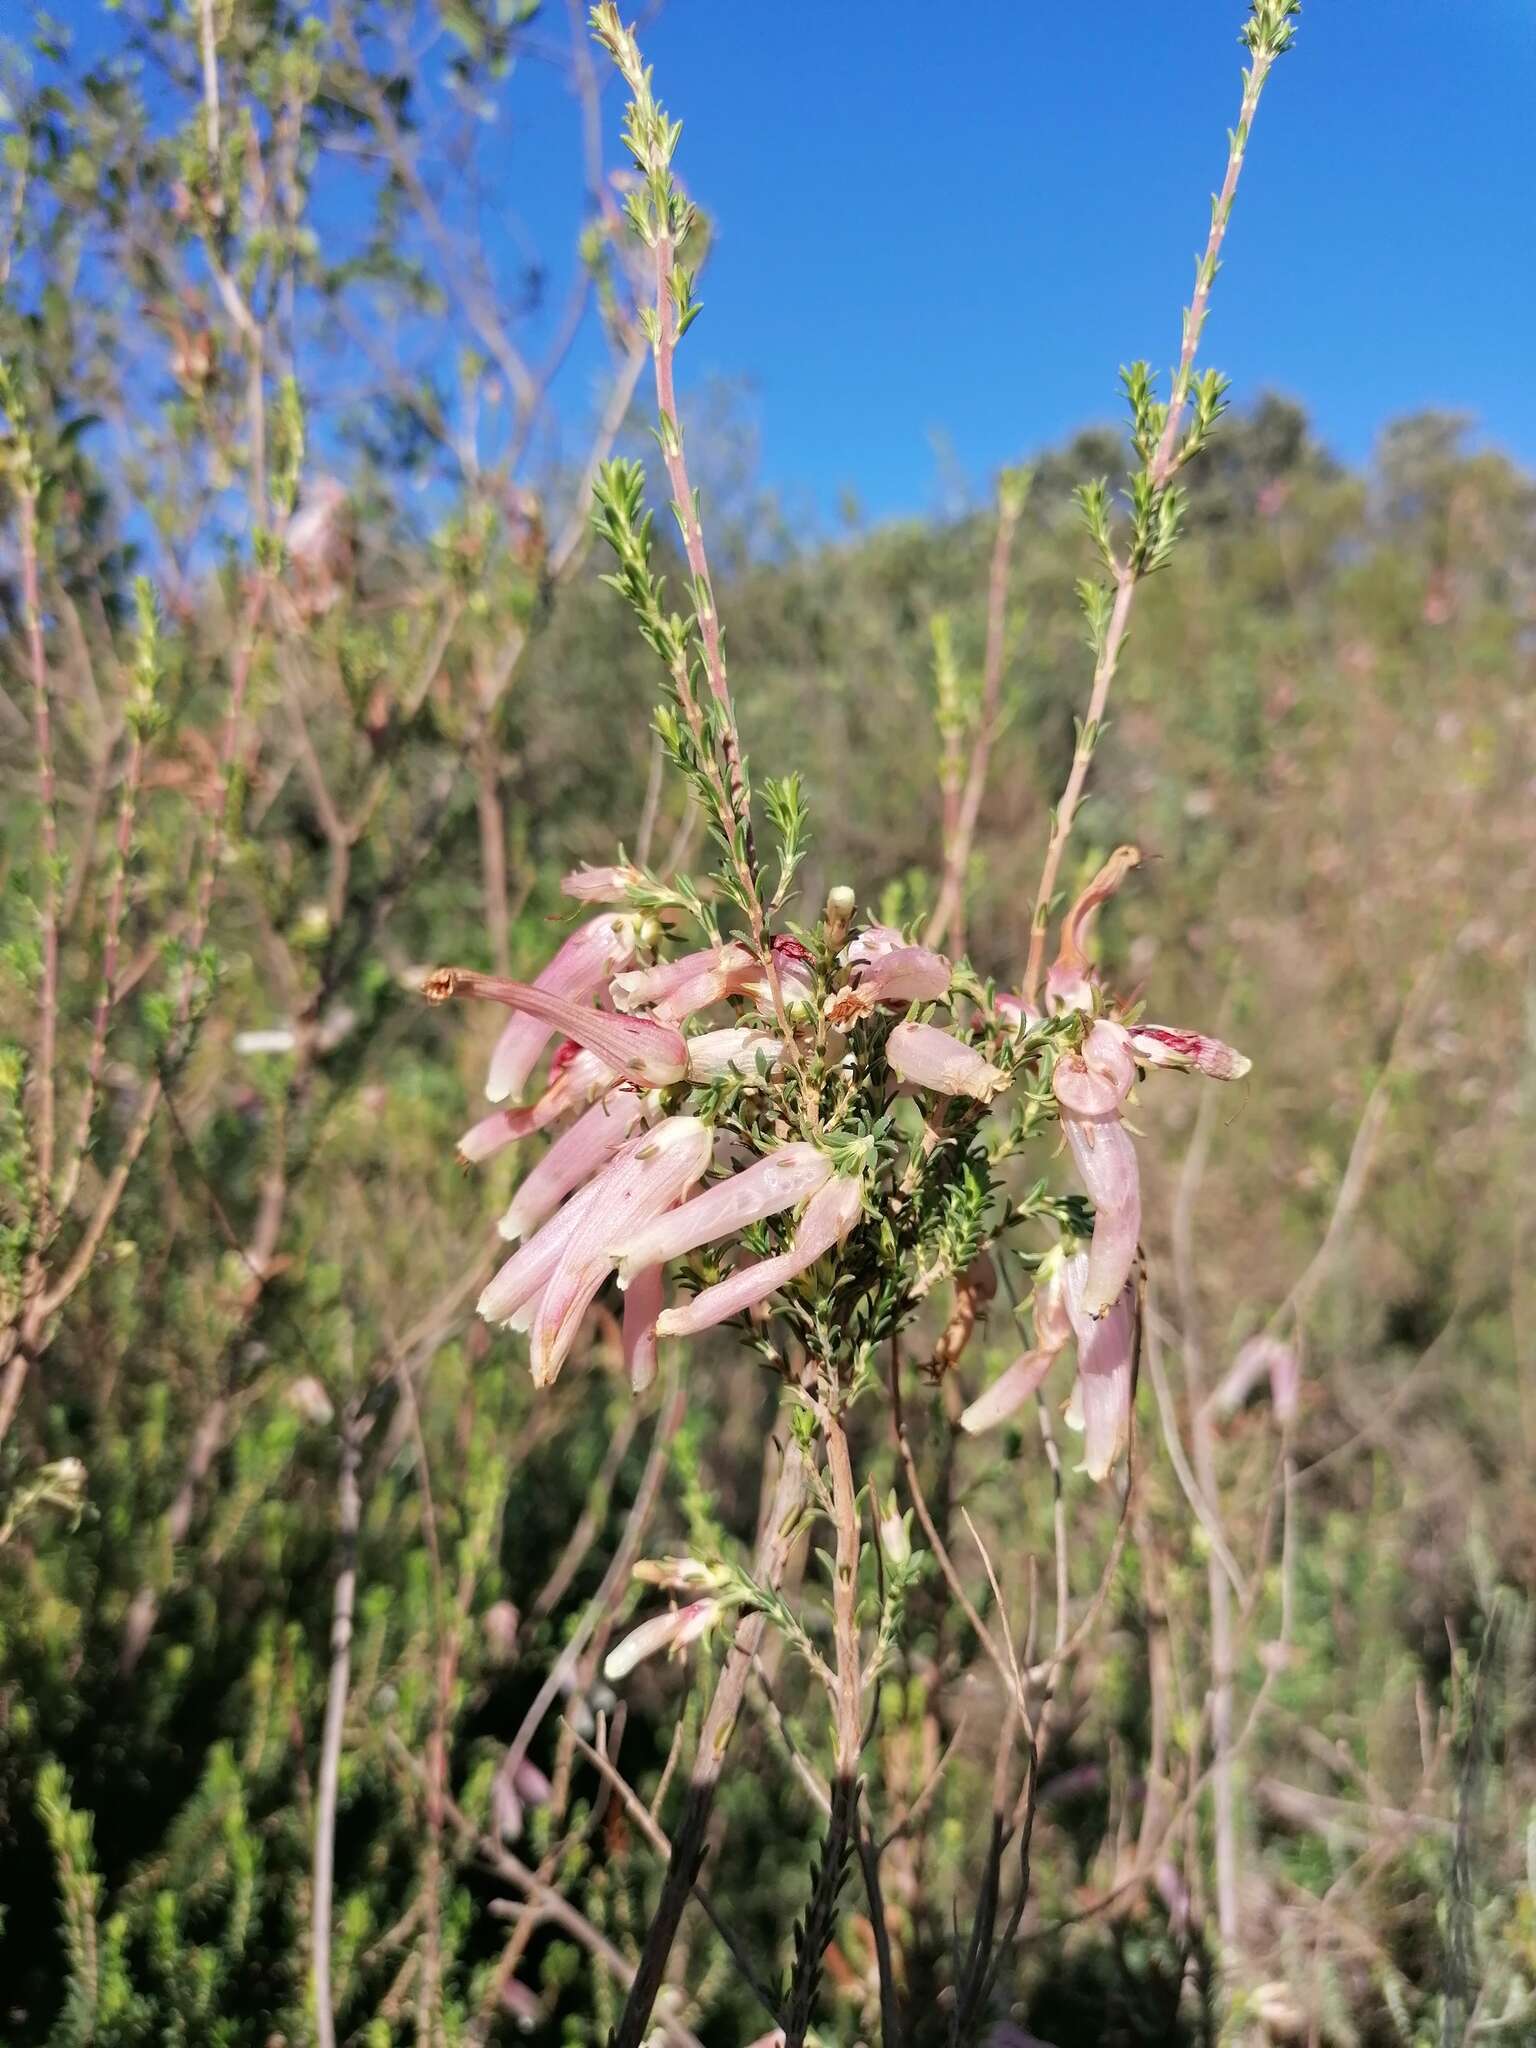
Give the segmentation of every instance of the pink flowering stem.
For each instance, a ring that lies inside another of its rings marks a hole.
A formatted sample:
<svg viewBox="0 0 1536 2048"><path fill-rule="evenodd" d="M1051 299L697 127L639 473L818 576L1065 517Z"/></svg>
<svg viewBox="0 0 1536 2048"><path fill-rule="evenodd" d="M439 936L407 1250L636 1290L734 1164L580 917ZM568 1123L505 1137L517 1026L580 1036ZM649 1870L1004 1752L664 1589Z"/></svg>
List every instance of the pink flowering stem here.
<svg viewBox="0 0 1536 2048"><path fill-rule="evenodd" d="M686 1044L680 1031L647 1019L612 1015L549 993L543 988L457 968L438 969L426 984L427 999L439 1002L460 994L497 1001L542 1023L541 1045L555 1027L612 1066L616 1073L644 1088L667 1086L683 1078L687 1068Z"/></svg>
<svg viewBox="0 0 1536 2048"><path fill-rule="evenodd" d="M795 1141L778 1149L646 1225L618 1244L620 1286L628 1285L631 1276L656 1263L662 1264L808 1199L832 1177L832 1161L810 1144Z"/></svg>
<svg viewBox="0 0 1536 2048"><path fill-rule="evenodd" d="M532 1325L530 1364L536 1386L551 1385L573 1345L582 1317L617 1262L608 1246L632 1224L642 1222L674 1204L707 1168L714 1141L709 1127L698 1118L676 1117L666 1119L625 1152L594 1182L541 1298Z"/></svg>
<svg viewBox="0 0 1536 2048"><path fill-rule="evenodd" d="M964 1095L985 1102L1007 1085L1007 1076L973 1047L936 1026L905 1021L893 1030L886 1046L887 1063L901 1081L945 1095Z"/></svg>
<svg viewBox="0 0 1536 2048"><path fill-rule="evenodd" d="M657 1368L657 1321L663 1305L663 1269L658 1263L635 1273L630 1282L625 1298L622 1327L622 1352L632 1391L643 1392L655 1379Z"/></svg>
<svg viewBox="0 0 1536 2048"><path fill-rule="evenodd" d="M503 1238L515 1242L540 1226L567 1195L607 1164L633 1131L645 1111L645 1098L632 1088L621 1086L610 1091L558 1138L521 1183L498 1227Z"/></svg>
<svg viewBox="0 0 1536 2048"><path fill-rule="evenodd" d="M665 1310L657 1326L662 1335L690 1336L721 1323L764 1300L806 1270L850 1233L862 1208L862 1184L856 1177L840 1176L828 1181L809 1202L787 1252L744 1268L686 1302Z"/></svg>
<svg viewBox="0 0 1536 2048"><path fill-rule="evenodd" d="M637 926L635 918L604 914L573 931L534 982L534 988L571 1003L585 1003L633 954ZM488 1099L498 1103L521 1095L551 1032L553 1022L524 1006L505 1025L492 1055L486 1089Z"/></svg>

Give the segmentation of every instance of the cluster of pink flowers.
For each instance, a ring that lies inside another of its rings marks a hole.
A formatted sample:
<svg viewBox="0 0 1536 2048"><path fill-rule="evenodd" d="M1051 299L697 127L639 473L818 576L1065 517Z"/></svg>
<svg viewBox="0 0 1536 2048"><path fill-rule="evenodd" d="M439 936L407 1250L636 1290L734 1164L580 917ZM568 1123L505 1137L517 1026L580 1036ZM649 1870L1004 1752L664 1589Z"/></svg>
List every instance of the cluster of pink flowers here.
<svg viewBox="0 0 1536 2048"><path fill-rule="evenodd" d="M578 926L531 985L444 969L428 992L482 994L511 1011L492 1056L486 1092L498 1107L461 1140L465 1160L482 1160L507 1143L559 1124L559 1133L518 1187L499 1229L518 1246L483 1291L478 1310L489 1322L529 1333L534 1381L551 1384L571 1351L586 1312L611 1277L623 1292L622 1351L634 1387L653 1379L659 1337L695 1335L763 1303L844 1243L872 1198L865 1177L810 1139L793 1137L781 1117L774 1147L757 1155L688 1109L689 1091L729 1076L792 1088L799 1056L818 1031L835 1045L871 1015L945 1002L951 991L951 962L882 925L863 928L840 951L832 989L823 995L809 950L790 938L773 941L771 963L733 941L649 964L660 928L635 909L615 907ZM1005 994L977 1029L997 1058L958 1030L904 1017L883 1035L886 1091L990 1101L1011 1086L1013 1048L1043 1017L1082 1012L1082 1029L1055 1055L1051 1084L1067 1147L1096 1215L1088 1249L1047 1255L1035 1294L1035 1343L964 1414L966 1429L981 1429L1009 1414L1040 1385L1058 1353L1075 1340L1078 1376L1067 1418L1083 1430L1086 1471L1103 1478L1124 1448L1130 1424L1136 1319L1133 1285L1141 1216L1138 1158L1123 1112L1142 1067L1175 1066L1229 1080L1249 1064L1220 1041L1109 1016L1083 949L1089 922L1136 858L1121 848L1067 915L1041 1015ZM740 1246L724 1278L668 1305L665 1268L687 1254L736 1242L752 1224L798 1211L783 1251L757 1258ZM584 869L566 879L565 892L588 903L631 902L642 877L628 868ZM710 1026L706 1014L733 999L747 1022ZM542 1090L528 1087L552 1039L556 1042Z"/></svg>

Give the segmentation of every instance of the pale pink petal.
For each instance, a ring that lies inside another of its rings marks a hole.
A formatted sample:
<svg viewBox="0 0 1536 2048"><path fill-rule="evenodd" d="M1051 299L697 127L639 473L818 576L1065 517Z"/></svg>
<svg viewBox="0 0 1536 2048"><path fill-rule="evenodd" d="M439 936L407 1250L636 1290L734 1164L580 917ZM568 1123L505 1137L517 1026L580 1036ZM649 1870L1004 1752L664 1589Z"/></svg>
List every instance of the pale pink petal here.
<svg viewBox="0 0 1536 2048"><path fill-rule="evenodd" d="M560 887L565 895L585 902L624 902L635 885L643 883L644 877L638 869L627 865L585 865L563 876Z"/></svg>
<svg viewBox="0 0 1536 2048"><path fill-rule="evenodd" d="M1141 1024L1130 1032L1130 1044L1136 1058L1148 1066L1192 1070L1218 1080L1239 1080L1250 1071L1252 1062L1237 1050L1214 1037Z"/></svg>
<svg viewBox="0 0 1536 2048"><path fill-rule="evenodd" d="M809 1198L832 1177L832 1161L810 1144L794 1141L646 1224L617 1245L620 1285L627 1285L630 1275L736 1233L749 1225Z"/></svg>
<svg viewBox="0 0 1536 2048"><path fill-rule="evenodd" d="M638 1393L650 1386L655 1379L657 1367L657 1321L663 1305L663 1273L661 1265L654 1265L634 1273L625 1298L622 1327L622 1352L632 1390Z"/></svg>
<svg viewBox="0 0 1536 2048"><path fill-rule="evenodd" d="M1027 1351L1021 1355L974 1401L961 1414L959 1426L968 1433L978 1433L994 1426L1014 1413L1039 1389L1058 1353L1056 1348Z"/></svg>
<svg viewBox="0 0 1536 2048"><path fill-rule="evenodd" d="M771 1071L784 1051L783 1041L766 1031L753 1027L726 1027L715 1031L703 1033L687 1040L688 1078L695 1083L708 1083L720 1080L733 1071L744 1078L756 1078L760 1056Z"/></svg>
<svg viewBox="0 0 1536 2048"><path fill-rule="evenodd" d="M935 1026L905 1021L892 1032L886 1046L887 1063L900 1080L946 1095L964 1095L986 1102L1007 1084L1007 1076L974 1048Z"/></svg>
<svg viewBox="0 0 1536 2048"><path fill-rule="evenodd" d="M901 946L884 952L858 974L856 985L860 994L873 1002L901 1003L941 999L948 993L951 975L950 963L942 955L921 946Z"/></svg>
<svg viewBox="0 0 1536 2048"><path fill-rule="evenodd" d="M706 1169L714 1142L710 1128L697 1118L675 1117L666 1119L625 1152L593 1184L542 1296L532 1326L530 1363L535 1385L546 1386L554 1381L576 1337L582 1317L616 1263L608 1247L615 1235L671 1206Z"/></svg>
<svg viewBox="0 0 1536 2048"><path fill-rule="evenodd" d="M831 1179L810 1199L787 1252L758 1262L662 1313L658 1327L662 1335L688 1336L717 1325L763 1300L810 1267L847 1236L857 1222L862 1206L862 1184L856 1177L842 1176Z"/></svg>
<svg viewBox="0 0 1536 2048"><path fill-rule="evenodd" d="M645 1099L631 1087L621 1086L610 1091L552 1144L547 1152L521 1183L498 1227L503 1238L514 1242L538 1227L571 1191L584 1183L613 1157L645 1112Z"/></svg>
<svg viewBox="0 0 1536 2048"><path fill-rule="evenodd" d="M532 985L537 989L572 1002L585 1002L633 955L639 922L633 917L609 913L592 920L571 933ZM489 1100L499 1102L521 1095L553 1027L553 1022L524 1007L504 1028L492 1056L486 1091Z"/></svg>
<svg viewBox="0 0 1536 2048"><path fill-rule="evenodd" d="M1089 1315L1104 1315L1121 1293L1134 1265L1140 1230L1139 1170L1134 1143L1121 1122L1082 1120L1074 1117L1062 1121L1067 1141L1085 1189L1095 1206L1095 1219L1088 1261L1086 1294Z"/></svg>

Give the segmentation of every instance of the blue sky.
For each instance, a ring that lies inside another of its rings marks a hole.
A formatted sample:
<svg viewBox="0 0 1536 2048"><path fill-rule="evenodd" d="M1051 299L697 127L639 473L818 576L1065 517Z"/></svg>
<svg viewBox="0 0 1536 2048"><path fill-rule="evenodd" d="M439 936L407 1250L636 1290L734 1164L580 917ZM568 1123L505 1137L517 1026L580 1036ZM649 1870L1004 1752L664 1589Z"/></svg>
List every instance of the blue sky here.
<svg viewBox="0 0 1536 2048"><path fill-rule="evenodd" d="M761 481L829 525L846 490L872 519L924 513L985 490L995 467L1118 412L1117 366L1138 356L1169 364L1239 94L1241 0L882 0L669 0L644 36L662 98L686 123L677 167L719 230L679 372L685 396L721 379L740 392L760 440ZM1329 446L1357 462L1390 417L1432 404L1470 413L1486 438L1536 466L1532 341L1536 331L1536 0L1307 0L1295 49L1277 68L1260 112L1203 354L1245 397L1273 388L1304 402ZM510 83L510 119L483 132L490 168L479 213L509 290L522 246L570 250L578 223L581 169L570 103L549 67L528 61ZM102 0L51 0L88 56L113 45L115 16ZM561 395L577 413L590 391L596 354L578 350ZM610 89L604 113L609 160L617 163L620 98ZM543 34L564 30L563 0L546 0ZM334 187L316 206L347 209L345 190Z"/></svg>
<svg viewBox="0 0 1536 2048"><path fill-rule="evenodd" d="M671 0L645 40L663 99L686 120L679 167L720 228L687 352L686 377L746 378L753 394L765 480L830 509L846 484L874 517L930 509L940 492L935 435L976 485L1000 462L1115 411L1117 364L1138 355L1169 362L1239 89L1238 0L962 0L947 7L817 0ZM1310 0L1293 53L1276 69L1259 118L1208 334L1207 359L1232 375L1237 396L1278 388L1306 402L1330 446L1358 460L1391 415L1431 404L1469 411L1489 439L1536 462L1536 228L1536 0Z"/></svg>

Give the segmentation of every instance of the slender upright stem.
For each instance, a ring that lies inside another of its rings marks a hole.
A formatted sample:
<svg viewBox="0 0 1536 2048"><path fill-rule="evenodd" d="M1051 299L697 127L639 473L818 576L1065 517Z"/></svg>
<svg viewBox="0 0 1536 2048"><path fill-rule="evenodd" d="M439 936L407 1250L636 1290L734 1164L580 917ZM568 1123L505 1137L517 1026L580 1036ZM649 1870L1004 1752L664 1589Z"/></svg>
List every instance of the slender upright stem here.
<svg viewBox="0 0 1536 2048"><path fill-rule="evenodd" d="M43 872L39 906L41 964L35 1080L37 1107L33 1138L43 1236L47 1236L52 1216L52 1190L56 1137L56 1072L59 992L59 853L56 776L49 681L42 621L38 550L36 491L24 487L19 494L22 590L32 687Z"/></svg>
<svg viewBox="0 0 1536 2048"><path fill-rule="evenodd" d="M766 1626L766 1616L753 1610L740 1619L702 1726L683 1813L674 1831L666 1878L610 2048L641 2048L682 1916L702 1862L708 1824L726 1754L734 1734L753 1661ZM757 1549L752 1575L758 1584L775 1591L782 1582L810 1487L810 1466L802 1446L791 1436Z"/></svg>
<svg viewBox="0 0 1536 2048"><path fill-rule="evenodd" d="M331 1975L331 1945L336 1817L340 1766L349 1689L357 1568L357 1541L360 1522L360 1495L357 1478L361 1446L356 1413L348 1416L342 1432L338 1503L338 1566L333 1597L329 1677L317 1785L311 1895L311 1935L315 2030L318 2048L335 2048L336 2036Z"/></svg>
<svg viewBox="0 0 1536 2048"><path fill-rule="evenodd" d="M1033 1005L1039 995L1046 935L1063 855L1074 823L1127 635L1136 591L1151 567L1146 558L1134 557L1116 563L1114 600L1096 659L1087 714L1080 725L1067 783L1053 816L1045 860L1033 911L1024 986L1025 1005ZM1231 135L1224 181L1213 205L1207 244L1197 266L1196 289L1184 317L1181 352L1159 441L1147 468L1155 492L1165 493L1190 452L1179 439L1192 388L1195 359L1209 309L1210 296L1244 160L1251 124L1275 55L1259 48L1246 74L1238 125Z"/></svg>

